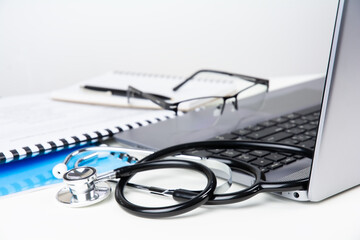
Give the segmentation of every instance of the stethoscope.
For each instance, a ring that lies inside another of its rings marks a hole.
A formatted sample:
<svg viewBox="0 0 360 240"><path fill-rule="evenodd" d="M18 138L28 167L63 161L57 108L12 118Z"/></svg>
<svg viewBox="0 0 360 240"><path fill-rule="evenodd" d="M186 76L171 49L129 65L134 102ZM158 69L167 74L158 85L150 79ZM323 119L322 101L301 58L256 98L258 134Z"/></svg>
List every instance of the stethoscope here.
<svg viewBox="0 0 360 240"><path fill-rule="evenodd" d="M289 145L263 142L241 141L204 141L202 142L195 142L177 145L163 149L146 156L135 164L115 169L98 177L97 177L95 168L89 167L79 167L71 169L63 174L64 181L67 185L58 192L57 199L61 202L69 205L74 204L80 206L87 205L88 202L95 203L105 199L110 193L109 186L103 181L115 179L121 179L116 183L115 194L115 199L122 208L131 213L137 216L152 218L170 217L190 211L204 204L214 205L236 203L252 197L261 192L283 192L299 190L306 190L308 186L308 178L298 180L282 182L267 182L263 173L256 167L245 162L228 159L216 159L221 163L225 164L234 171L241 172L251 175L254 179L253 183L245 189L229 193L220 191L216 191L217 187L217 180L213 171L203 163L172 156L181 154L185 151L191 149L238 149L261 150L296 154L304 157L313 158L313 151L305 148ZM137 173L156 169L163 169L166 168L181 168L193 170L205 176L207 181L206 185L202 190L196 191L192 191L184 189L162 190L156 189L159 191L169 191L166 193L170 195L179 202L174 205L159 207L146 207L135 204L131 202L125 197L124 190L129 183L130 179ZM64 161L65 165L70 158L80 153L80 150L72 154ZM106 151L112 150L117 151L115 147ZM59 171L60 176L63 173Z"/></svg>

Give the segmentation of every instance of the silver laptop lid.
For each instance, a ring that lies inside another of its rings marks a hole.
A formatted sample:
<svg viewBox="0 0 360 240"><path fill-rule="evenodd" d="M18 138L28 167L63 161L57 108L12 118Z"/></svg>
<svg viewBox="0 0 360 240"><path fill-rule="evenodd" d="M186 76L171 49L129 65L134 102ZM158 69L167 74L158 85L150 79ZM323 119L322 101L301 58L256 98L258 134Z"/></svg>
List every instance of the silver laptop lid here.
<svg viewBox="0 0 360 240"><path fill-rule="evenodd" d="M308 197L312 201L319 201L360 184L360 155L358 139L358 135L360 132L360 112L359 108L360 100L360 1L357 0L339 1L338 13L336 21L332 46L327 74L318 134L316 143L315 152L311 173Z"/></svg>

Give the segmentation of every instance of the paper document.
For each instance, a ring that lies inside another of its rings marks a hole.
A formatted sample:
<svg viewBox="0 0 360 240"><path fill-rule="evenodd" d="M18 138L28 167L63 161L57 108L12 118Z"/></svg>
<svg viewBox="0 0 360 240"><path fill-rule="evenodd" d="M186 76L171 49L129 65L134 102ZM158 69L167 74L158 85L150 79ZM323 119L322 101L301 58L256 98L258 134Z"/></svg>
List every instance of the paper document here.
<svg viewBox="0 0 360 240"><path fill-rule="evenodd" d="M119 108L53 101L48 94L40 94L38 95L30 95L1 98L0 101L0 163L21 159L27 156L34 156L40 153L45 153L74 145L78 143L84 143L97 140L111 136L113 134L133 128L143 126L175 116L171 111L155 111L140 109Z"/></svg>
<svg viewBox="0 0 360 240"><path fill-rule="evenodd" d="M56 100L103 105L139 108L143 108L160 109L157 105L148 100L133 98L128 102L126 96L115 96L108 93L84 89L83 86L88 85L99 87L126 90L130 85L144 92L170 97L172 99L167 102L177 102L182 100L207 96L223 96L235 93L239 86L239 81L232 79L197 79L191 80L175 93L172 89L178 84L184 80L184 78L168 76L146 74L122 72L114 71L74 85L70 87L56 91L52 93L52 98ZM188 109L180 109L184 111L190 110L196 106L188 106ZM199 105L207 103L203 101L198 101Z"/></svg>

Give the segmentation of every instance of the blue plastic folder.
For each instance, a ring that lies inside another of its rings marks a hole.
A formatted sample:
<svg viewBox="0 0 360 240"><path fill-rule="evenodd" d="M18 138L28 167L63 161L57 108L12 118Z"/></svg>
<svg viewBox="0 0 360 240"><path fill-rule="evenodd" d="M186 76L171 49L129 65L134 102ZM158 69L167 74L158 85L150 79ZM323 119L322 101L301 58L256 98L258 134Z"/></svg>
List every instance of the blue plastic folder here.
<svg viewBox="0 0 360 240"><path fill-rule="evenodd" d="M23 191L41 187L61 182L62 181L54 177L52 173L52 170L55 165L63 162L67 155L81 147L78 147L47 154L1 165L0 168L0 196L3 196ZM88 161L82 165L92 166L96 168L98 174L109 171L116 168L132 164L127 161L127 159L121 159L115 155L110 155L108 156ZM85 156L80 154L77 158L74 157L68 164L69 169L73 167L76 160L82 156Z"/></svg>

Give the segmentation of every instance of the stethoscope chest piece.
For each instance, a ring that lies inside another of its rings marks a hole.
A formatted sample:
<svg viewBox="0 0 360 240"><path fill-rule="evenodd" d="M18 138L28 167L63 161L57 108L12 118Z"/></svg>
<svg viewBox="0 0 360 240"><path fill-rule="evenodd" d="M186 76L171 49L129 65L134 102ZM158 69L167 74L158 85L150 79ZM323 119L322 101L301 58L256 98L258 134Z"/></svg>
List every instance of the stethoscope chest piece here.
<svg viewBox="0 0 360 240"><path fill-rule="evenodd" d="M82 207L91 205L99 202L105 199L110 195L111 189L107 183L103 181L97 181L96 169L91 167L78 167L70 170L64 174L63 179L67 186L63 188L58 192L56 197L58 201L71 207Z"/></svg>

